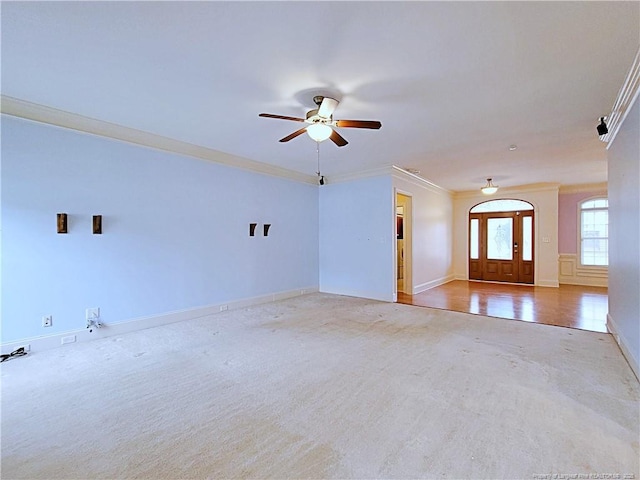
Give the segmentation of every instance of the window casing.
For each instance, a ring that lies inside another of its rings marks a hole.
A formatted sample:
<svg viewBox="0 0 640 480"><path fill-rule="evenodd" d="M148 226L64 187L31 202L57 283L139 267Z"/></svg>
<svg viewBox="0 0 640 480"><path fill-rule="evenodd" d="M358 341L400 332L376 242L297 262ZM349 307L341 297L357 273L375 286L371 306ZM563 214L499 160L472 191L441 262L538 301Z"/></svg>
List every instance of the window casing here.
<svg viewBox="0 0 640 480"><path fill-rule="evenodd" d="M579 246L580 264L584 266L608 268L608 199L603 197L589 199L579 204Z"/></svg>

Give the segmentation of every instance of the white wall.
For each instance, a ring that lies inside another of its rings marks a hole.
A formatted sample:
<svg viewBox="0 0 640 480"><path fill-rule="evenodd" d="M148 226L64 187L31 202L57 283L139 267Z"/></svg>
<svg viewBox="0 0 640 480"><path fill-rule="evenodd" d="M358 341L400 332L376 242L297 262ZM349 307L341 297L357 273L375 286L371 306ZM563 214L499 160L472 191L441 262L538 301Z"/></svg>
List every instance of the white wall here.
<svg viewBox="0 0 640 480"><path fill-rule="evenodd" d="M453 279L453 202L451 194L447 191L400 170L394 170L393 177L393 187L400 193L411 196L412 214L411 224L412 228L412 243L411 248L412 266L412 290L414 294L444 283Z"/></svg>
<svg viewBox="0 0 640 480"><path fill-rule="evenodd" d="M526 201L533 205L535 214L534 224L535 245L534 250L535 260L534 285L555 287L559 285L558 276L558 185L541 184L516 188L501 188L497 194L489 196L484 195L480 192L466 192L458 194L454 197L454 274L457 279L468 279L468 214L470 209L477 204L488 200L503 199L518 199Z"/></svg>
<svg viewBox="0 0 640 480"><path fill-rule="evenodd" d="M392 302L396 284L394 268L395 218L393 192L390 175L375 177L336 183L328 183L320 188L320 290L324 292L355 296Z"/></svg>
<svg viewBox="0 0 640 480"><path fill-rule="evenodd" d="M102 320L107 324L269 294L318 287L318 187L85 134L2 115L2 343L84 328L87 307L100 307ZM69 234L56 234L56 212L69 214ZM104 235L91 234L91 217L96 214L103 215ZM248 237L249 222L259 223L258 237ZM53 314L53 327L41 327L41 316ZM262 237L262 223L272 223L269 237Z"/></svg>
<svg viewBox="0 0 640 480"><path fill-rule="evenodd" d="M636 375L640 375L640 256L639 251L640 235L640 103L636 97L635 103L631 108L608 150L609 222L609 306L608 325L612 329Z"/></svg>

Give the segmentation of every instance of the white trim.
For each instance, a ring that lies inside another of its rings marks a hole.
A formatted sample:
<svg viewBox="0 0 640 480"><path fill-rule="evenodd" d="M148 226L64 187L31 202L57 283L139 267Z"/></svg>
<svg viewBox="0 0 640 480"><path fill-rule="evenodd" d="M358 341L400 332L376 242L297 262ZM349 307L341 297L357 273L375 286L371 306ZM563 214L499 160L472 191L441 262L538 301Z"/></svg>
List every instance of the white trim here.
<svg viewBox="0 0 640 480"><path fill-rule="evenodd" d="M394 298L394 293L390 290L387 294L381 295L380 292L365 290L352 289L348 291L344 289L337 290L333 289L325 289L327 288L318 290L322 293L332 294L353 297L373 300L378 301L395 303L398 297Z"/></svg>
<svg viewBox="0 0 640 480"><path fill-rule="evenodd" d="M487 283L491 283L503 285L515 285L522 286L539 287L543 287L558 288L559 286L558 282L553 280L543 280L539 282L534 282L534 284L520 283L493 281L485 280L469 279L468 276L462 276L458 274L452 279L457 280L461 280L471 282Z"/></svg>
<svg viewBox="0 0 640 480"><path fill-rule="evenodd" d="M397 276L398 268L397 233L397 211L398 207L397 196L397 188L394 187L393 190L392 206L393 212L393 223L392 227L394 232L393 239L393 278L394 278L392 294L393 294L393 302L396 303L397 301L399 291L398 290L398 281Z"/></svg>
<svg viewBox="0 0 640 480"><path fill-rule="evenodd" d="M330 176L325 176L326 183L341 183L364 179L375 177L390 175L392 171L392 165L386 165L388 166L379 167L372 169L352 173L342 174Z"/></svg>
<svg viewBox="0 0 640 480"><path fill-rule="evenodd" d="M403 294L408 290L413 292L413 273L414 269L413 260L413 231L414 219L413 194L393 186L394 194L394 203L393 207L394 211L393 219L394 243L394 301L397 301L397 295L398 291L397 286L398 281L397 278L398 266L397 261L398 257L397 246L397 201L398 195L402 195L408 198L404 215L405 220L404 225L404 233L403 238L405 250L404 269L404 290Z"/></svg>
<svg viewBox="0 0 640 480"><path fill-rule="evenodd" d="M462 280L467 280L463 278L457 278L455 275L451 274L444 277L421 284L413 287L413 295L418 294L425 291L450 282L457 279Z"/></svg>
<svg viewBox="0 0 640 480"><path fill-rule="evenodd" d="M608 189L608 185L605 181L600 183L595 183L575 185L561 185L559 189L559 194L570 194L588 192L592 192L595 194L601 194L607 195Z"/></svg>
<svg viewBox="0 0 640 480"><path fill-rule="evenodd" d="M39 351L51 349L63 346L63 338L74 337L74 342L88 342L96 339L126 334L136 331L182 321L194 319L224 312L224 306L228 310L234 310L277 301L317 292L318 286L314 286L292 290L217 304L133 319L111 324L105 324L103 328L95 329L91 332L86 328L63 332L47 336L28 338L1 344L0 347L3 352L10 352L25 345L27 350L35 350Z"/></svg>
<svg viewBox="0 0 640 480"><path fill-rule="evenodd" d="M624 338L619 335L617 326L608 312L606 319L606 323L607 329L611 334L619 347L628 364L635 375L637 380L640 382L640 368L638 359L634 358Z"/></svg>
<svg viewBox="0 0 640 480"><path fill-rule="evenodd" d="M395 165L384 166L358 172L349 173L331 176L324 176L328 183L340 183L369 178L389 175L395 178L408 181L413 184L438 193L446 193L450 195L455 193L437 185L429 180L407 171L402 168Z"/></svg>
<svg viewBox="0 0 640 480"><path fill-rule="evenodd" d="M608 287L608 268L604 267L595 267L583 266L579 264L578 258L578 254L559 254L558 265L559 284L563 284L604 287Z"/></svg>
<svg viewBox="0 0 640 480"><path fill-rule="evenodd" d="M402 168L392 164L391 169L391 173L392 177L399 179L405 180L412 184L426 189L438 193L446 193L453 196L453 192L437 185L434 183L422 177L412 173Z"/></svg>
<svg viewBox="0 0 640 480"><path fill-rule="evenodd" d="M4 95L0 95L0 109L3 114L99 136L169 152L192 157L258 173L285 178L299 182L317 185L317 177L276 166L240 157L204 147L143 131L64 111Z"/></svg>
<svg viewBox="0 0 640 480"><path fill-rule="evenodd" d="M549 191L559 192L560 183L538 183L536 184L532 184L510 187L500 187L496 199L501 198L511 198L512 195L517 195L523 193ZM487 196L481 193L480 189L470 191L466 191L454 192L453 196L457 199L462 198L471 198L475 197L487 200Z"/></svg>
<svg viewBox="0 0 640 480"><path fill-rule="evenodd" d="M631 67L617 96L611 112L608 116L607 125L609 133L599 138L603 141L607 143L607 150L612 145L622 124L638 97L640 92L640 47L633 61Z"/></svg>

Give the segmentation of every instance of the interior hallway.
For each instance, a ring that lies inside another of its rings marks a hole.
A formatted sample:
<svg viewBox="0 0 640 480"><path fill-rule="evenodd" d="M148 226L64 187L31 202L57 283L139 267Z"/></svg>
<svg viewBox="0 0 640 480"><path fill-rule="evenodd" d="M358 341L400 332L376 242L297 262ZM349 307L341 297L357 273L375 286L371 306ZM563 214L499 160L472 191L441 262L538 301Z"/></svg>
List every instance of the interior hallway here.
<svg viewBox="0 0 640 480"><path fill-rule="evenodd" d="M604 287L562 285L558 288L511 284L456 280L414 295L410 295L398 292L398 303L422 306L490 316L606 333L606 317L608 310L608 289Z"/></svg>

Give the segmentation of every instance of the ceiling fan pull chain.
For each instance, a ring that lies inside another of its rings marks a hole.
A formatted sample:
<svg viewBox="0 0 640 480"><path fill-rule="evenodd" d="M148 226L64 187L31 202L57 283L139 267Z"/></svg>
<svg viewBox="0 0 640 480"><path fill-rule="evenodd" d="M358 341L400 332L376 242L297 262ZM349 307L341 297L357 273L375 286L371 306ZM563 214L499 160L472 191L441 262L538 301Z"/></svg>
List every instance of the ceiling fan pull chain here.
<svg viewBox="0 0 640 480"><path fill-rule="evenodd" d="M321 186L325 184L323 175L322 177L320 171L320 142L318 141L316 142L317 148L317 162L318 166L317 175L318 175L319 183Z"/></svg>

